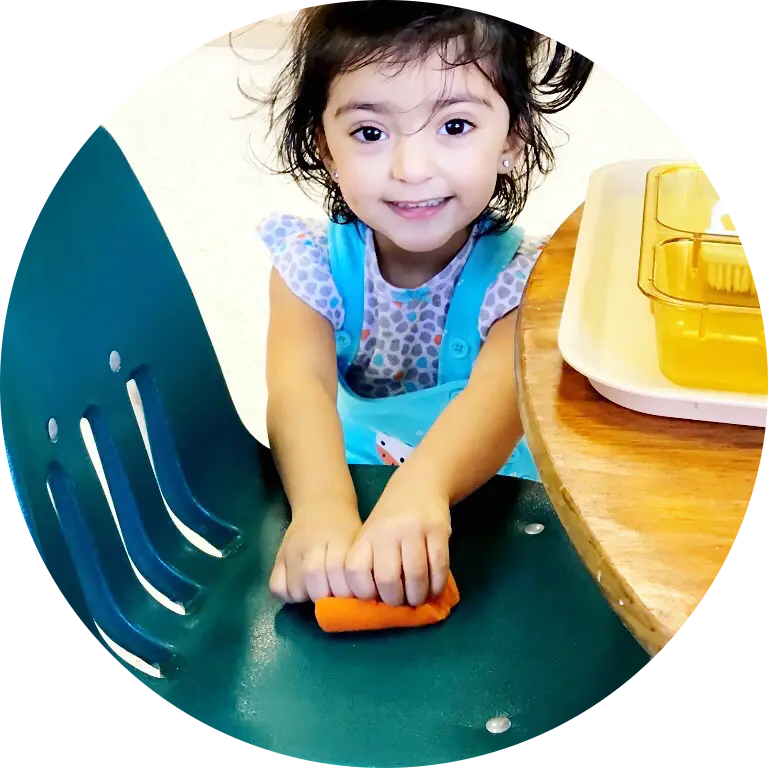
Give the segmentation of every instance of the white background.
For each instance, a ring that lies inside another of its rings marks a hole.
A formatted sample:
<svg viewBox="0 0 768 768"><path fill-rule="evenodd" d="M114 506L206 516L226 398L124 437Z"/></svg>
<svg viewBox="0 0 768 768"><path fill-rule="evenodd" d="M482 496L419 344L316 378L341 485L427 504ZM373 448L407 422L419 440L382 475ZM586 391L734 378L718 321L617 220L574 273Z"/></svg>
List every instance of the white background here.
<svg viewBox="0 0 768 768"><path fill-rule="evenodd" d="M284 58L276 57L277 50L254 50L242 47L250 38L246 33L235 41L238 56L227 46L202 46L171 65L142 86L103 121L131 162L160 218L193 289L211 335L241 417L257 439L267 442L264 414L266 405L265 350L268 315L268 255L253 231L258 219L275 210L324 216L319 202L308 199L295 185L260 168L252 156L254 151L262 162L270 159L270 148L265 141L268 126L264 113L243 119L255 106L240 95L236 86L238 75L248 91L267 88ZM689 159L689 151L662 119L630 90L598 66L581 96L565 111L555 116L549 135L556 152L556 168L531 196L518 224L534 235L550 234L584 199L590 172L603 165L632 158Z"/></svg>

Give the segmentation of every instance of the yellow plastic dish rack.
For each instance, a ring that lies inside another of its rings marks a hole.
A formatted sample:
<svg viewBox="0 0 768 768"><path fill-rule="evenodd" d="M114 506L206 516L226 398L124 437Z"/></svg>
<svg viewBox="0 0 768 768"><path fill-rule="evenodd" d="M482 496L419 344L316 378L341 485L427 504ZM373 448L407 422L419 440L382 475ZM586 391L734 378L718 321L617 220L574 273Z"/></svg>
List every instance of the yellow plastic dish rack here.
<svg viewBox="0 0 768 768"><path fill-rule="evenodd" d="M697 164L677 163L656 166L647 173L642 228L638 286L649 299L655 323L659 363L662 373L671 381L683 387L768 394L768 367L764 325L753 277L741 242L714 188Z"/></svg>

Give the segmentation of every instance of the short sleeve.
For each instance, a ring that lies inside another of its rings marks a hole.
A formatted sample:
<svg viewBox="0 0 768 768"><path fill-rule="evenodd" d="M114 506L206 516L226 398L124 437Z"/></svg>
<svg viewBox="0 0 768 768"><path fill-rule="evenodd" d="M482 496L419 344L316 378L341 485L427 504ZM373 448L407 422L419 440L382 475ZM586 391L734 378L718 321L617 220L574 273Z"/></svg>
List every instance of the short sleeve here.
<svg viewBox="0 0 768 768"><path fill-rule="evenodd" d="M331 275L328 248L327 221L305 219L286 214L271 214L263 219L256 228L258 235L268 250L273 265L293 293L330 322L337 331L342 327L344 316L341 298Z"/></svg>
<svg viewBox="0 0 768 768"><path fill-rule="evenodd" d="M484 342L492 325L514 310L518 308L529 276L540 254L550 238L542 237L535 238L525 235L515 255L505 269L501 271L492 285L488 288L479 318L479 329L481 338Z"/></svg>

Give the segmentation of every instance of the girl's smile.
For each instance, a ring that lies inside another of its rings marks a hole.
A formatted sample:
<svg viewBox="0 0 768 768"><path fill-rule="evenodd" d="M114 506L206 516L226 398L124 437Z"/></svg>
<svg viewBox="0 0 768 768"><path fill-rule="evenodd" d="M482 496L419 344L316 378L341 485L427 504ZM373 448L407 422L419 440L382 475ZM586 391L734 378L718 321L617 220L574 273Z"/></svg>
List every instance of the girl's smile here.
<svg viewBox="0 0 768 768"><path fill-rule="evenodd" d="M445 210L453 197L442 197L427 200L417 201L385 201L386 203L395 214L405 219L418 220L433 218Z"/></svg>

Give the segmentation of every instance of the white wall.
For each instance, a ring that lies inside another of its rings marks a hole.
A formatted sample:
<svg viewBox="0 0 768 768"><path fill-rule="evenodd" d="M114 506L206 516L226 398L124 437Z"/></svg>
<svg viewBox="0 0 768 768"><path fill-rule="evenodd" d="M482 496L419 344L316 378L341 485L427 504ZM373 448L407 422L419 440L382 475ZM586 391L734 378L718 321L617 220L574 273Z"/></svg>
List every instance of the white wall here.
<svg viewBox="0 0 768 768"><path fill-rule="evenodd" d="M251 107L236 91L236 74L250 74L255 83L265 84L276 70L275 62L246 66L225 46L206 46L189 54L147 83L104 122L126 153L164 225L198 301L241 416L256 437L265 441L264 416L265 403L264 370L265 333L268 314L267 290L268 262L253 233L254 225L263 214L276 209L318 214L321 208L283 180L263 172L248 159L248 139L263 153L264 118L236 119ZM607 73L598 68L583 94L573 106L556 118L571 138L557 153L558 167L532 196L519 222L532 233L551 233L583 199L590 173L602 165L629 158L685 159L691 156L677 138L649 108ZM239 50L264 62L267 52Z"/></svg>

